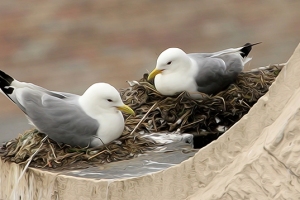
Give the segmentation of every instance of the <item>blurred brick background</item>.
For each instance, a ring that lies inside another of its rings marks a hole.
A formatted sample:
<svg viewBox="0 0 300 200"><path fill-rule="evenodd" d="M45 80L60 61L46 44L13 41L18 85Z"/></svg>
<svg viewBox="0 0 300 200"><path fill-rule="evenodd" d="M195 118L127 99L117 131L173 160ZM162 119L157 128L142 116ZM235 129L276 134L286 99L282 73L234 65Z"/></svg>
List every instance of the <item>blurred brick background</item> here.
<svg viewBox="0 0 300 200"><path fill-rule="evenodd" d="M108 82L118 88L127 87L126 80L132 80L141 78L143 73L152 70L155 66L157 56L168 47L180 47L188 53L195 52L212 52L227 48L240 46L247 42L264 42L254 48L250 55L253 59L247 69L255 67L265 66L269 64L286 62L300 41L300 1L294 0L281 1L277 0L268 0L264 1L254 0L249 1L225 0L214 1L182 0L165 1L155 0L123 1L117 0L88 1L84 0L30 0L26 1L0 1L0 63L1 69L20 80L37 84L52 90L65 91L81 94L92 84L96 82ZM0 96L0 141L4 141L29 128L25 117L21 111L4 97Z"/></svg>

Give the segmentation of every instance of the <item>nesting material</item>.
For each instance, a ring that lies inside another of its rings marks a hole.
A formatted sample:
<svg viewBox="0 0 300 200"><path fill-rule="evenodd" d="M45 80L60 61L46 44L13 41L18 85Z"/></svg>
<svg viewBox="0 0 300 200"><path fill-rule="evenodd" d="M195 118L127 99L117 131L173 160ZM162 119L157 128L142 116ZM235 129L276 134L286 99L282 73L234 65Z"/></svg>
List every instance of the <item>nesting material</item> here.
<svg viewBox="0 0 300 200"><path fill-rule="evenodd" d="M213 134L221 135L244 115L248 112L251 107L256 103L258 99L266 93L284 65L274 65L258 69L248 72L244 72L239 75L235 83L230 85L227 89L213 96L202 94L203 98L198 100L194 100L185 92L173 97L165 97L158 93L152 83L147 81L147 73L142 79L138 81L129 82L130 87L120 90L121 95L124 102L136 111L136 116L126 116L125 129L122 136L118 139L105 146L97 148L81 148L58 144L41 133L36 130L30 130L23 133L19 137L8 142L2 147L1 153L2 159L22 164L26 162L36 151L38 151L32 159L30 166L45 168L65 168L72 169L83 168L108 162L126 160L153 149L159 145L150 139L142 137L141 130L145 135L149 132L168 132L189 133L206 136Z"/></svg>
<svg viewBox="0 0 300 200"><path fill-rule="evenodd" d="M136 113L135 117L131 117L127 119L126 124L129 129L133 129L136 125L143 117L145 118L136 131L145 130L152 132L174 131L183 132L187 132L197 134L201 134L222 133L230 127L242 117L256 103L258 99L266 93L284 65L273 65L248 72L244 72L239 75L235 83L231 85L226 89L213 96L210 96L202 93L202 99L196 100L190 98L189 94L185 92L173 97L167 97L158 93L152 83L147 81L147 74L139 81L130 82L131 87L121 90L121 94L123 101L134 109Z"/></svg>
<svg viewBox="0 0 300 200"><path fill-rule="evenodd" d="M12 161L20 164L24 164L30 156L38 150L38 152L32 159L30 166L41 168L61 168L74 169L85 168L89 166L116 161L124 160L132 158L136 155L144 153L144 151L151 150L155 143L152 141L141 138L138 134L134 135L123 135L117 140L103 147L95 148L87 148L74 147L64 144L61 145L54 141L48 138L44 139L45 135L39 132L35 129L26 131L17 138L6 143L2 148L1 157L6 161Z"/></svg>

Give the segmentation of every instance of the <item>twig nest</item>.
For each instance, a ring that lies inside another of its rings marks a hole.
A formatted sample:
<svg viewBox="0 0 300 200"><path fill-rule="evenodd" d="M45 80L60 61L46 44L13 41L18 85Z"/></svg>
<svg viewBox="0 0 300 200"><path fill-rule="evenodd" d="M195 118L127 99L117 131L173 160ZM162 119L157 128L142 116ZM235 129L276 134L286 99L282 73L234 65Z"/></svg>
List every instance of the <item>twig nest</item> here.
<svg viewBox="0 0 300 200"><path fill-rule="evenodd" d="M127 119L126 124L132 130L140 120L148 111L150 107L157 103L157 105L146 117L136 131L145 130L149 132L162 132L167 131L171 132L179 129L182 132L187 132L197 134L219 133L224 131L220 131L220 126L226 130L241 118L256 103L258 99L266 93L284 65L272 65L272 66L241 73L234 84L232 84L226 89L213 96L202 94L202 99L196 100L192 99L188 93L184 92L176 96L167 97L162 95L156 90L152 82L147 81L147 74L136 84L132 84L130 88L121 89L121 95L124 102L135 110L136 116Z"/></svg>
<svg viewBox="0 0 300 200"><path fill-rule="evenodd" d="M203 98L199 100L192 99L189 94L184 92L176 96L166 97L157 92L153 84L147 81L147 73L141 80L129 82L130 86L120 90L121 95L124 102L136 111L136 116L126 116L125 129L122 136L118 139L103 147L95 148L84 148L74 147L64 144L61 145L48 138L44 140L45 135L34 129L25 132L15 139L8 142L2 147L1 152L2 159L18 163L23 163L38 150L31 162L30 166L45 168L62 168L75 169L82 168L107 162L119 161L129 159L152 149L160 145L156 143L147 137L143 137L139 132L143 131L145 134L153 132L170 132L175 131L181 133L191 133L205 139L213 140L223 133L248 112L251 107L256 103L258 99L266 93L284 65L273 65L268 67L258 69L248 72L241 73L237 78L236 83L232 84L225 90L213 96L202 94Z"/></svg>

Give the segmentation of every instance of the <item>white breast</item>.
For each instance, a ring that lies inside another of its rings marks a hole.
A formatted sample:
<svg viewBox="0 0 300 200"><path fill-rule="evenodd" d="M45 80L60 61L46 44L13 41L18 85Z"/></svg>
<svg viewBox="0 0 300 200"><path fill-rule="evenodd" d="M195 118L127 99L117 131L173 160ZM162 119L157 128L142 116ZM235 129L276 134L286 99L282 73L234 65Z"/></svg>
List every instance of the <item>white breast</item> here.
<svg viewBox="0 0 300 200"><path fill-rule="evenodd" d="M178 71L174 72L175 73L164 74L160 74L156 75L155 80L155 86L156 88L161 94L166 95L172 95L185 91L189 92L190 94L197 93L197 85L194 78L195 74L199 70L194 66L196 65L192 65L189 69L182 72Z"/></svg>
<svg viewBox="0 0 300 200"><path fill-rule="evenodd" d="M92 146L102 146L104 142L104 144L106 144L118 138L122 135L124 128L124 119L122 114L119 110L115 113L110 113L99 115L97 118L100 124L100 126L98 130L97 135L98 138L93 139L92 144Z"/></svg>

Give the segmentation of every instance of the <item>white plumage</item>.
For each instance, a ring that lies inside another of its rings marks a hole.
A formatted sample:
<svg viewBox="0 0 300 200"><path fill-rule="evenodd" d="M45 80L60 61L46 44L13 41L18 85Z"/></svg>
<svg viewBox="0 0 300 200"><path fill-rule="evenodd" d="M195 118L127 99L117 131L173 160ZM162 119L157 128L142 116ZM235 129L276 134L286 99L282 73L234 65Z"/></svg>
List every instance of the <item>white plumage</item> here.
<svg viewBox="0 0 300 200"><path fill-rule="evenodd" d="M198 98L202 96L199 92L210 94L215 94L223 89L233 82L234 82L238 74L243 70L244 66L251 58L247 58L252 46L259 43L253 44L248 43L243 46L238 48L232 48L213 53L197 53L187 54L182 50L178 48L170 48L162 52L159 56L157 60L156 68L149 74L148 79L150 80L155 78L154 83L156 88L161 94L169 96L170 95L174 95L183 91L188 91L193 98Z"/></svg>
<svg viewBox="0 0 300 200"><path fill-rule="evenodd" d="M36 127L41 132L46 134L57 142L61 142L75 146L100 146L108 143L120 137L124 128L124 118L120 111L123 111L130 114L134 114L133 110L122 102L119 92L112 86L106 83L96 83L89 87L82 96L68 93L51 91L30 83L20 82L16 80L0 70L0 85L1 91L25 113L30 123Z"/></svg>

